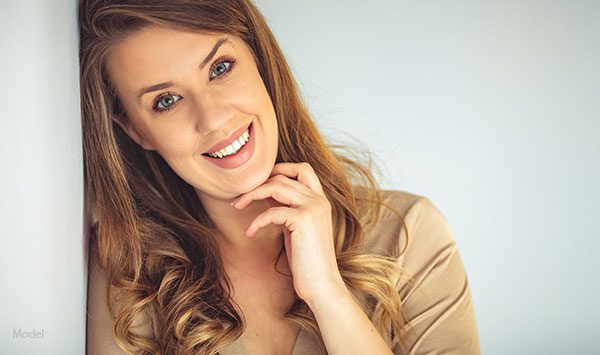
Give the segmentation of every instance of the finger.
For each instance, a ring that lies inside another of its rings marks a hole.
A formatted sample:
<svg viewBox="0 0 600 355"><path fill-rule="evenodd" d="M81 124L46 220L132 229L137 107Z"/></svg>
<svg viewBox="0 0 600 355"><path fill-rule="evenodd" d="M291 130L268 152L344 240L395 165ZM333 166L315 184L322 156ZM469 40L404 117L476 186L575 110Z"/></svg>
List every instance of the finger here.
<svg viewBox="0 0 600 355"><path fill-rule="evenodd" d="M314 170L310 164L306 162L299 163L279 163L275 165L270 175L283 174L302 183L307 186L313 191L323 195L323 191L322 186Z"/></svg>
<svg viewBox="0 0 600 355"><path fill-rule="evenodd" d="M314 193L308 186L283 174L277 174L275 175L271 175L271 177L266 181L270 182L274 182L284 184L290 186L290 187L298 190L306 194L310 194Z"/></svg>
<svg viewBox="0 0 600 355"><path fill-rule="evenodd" d="M288 207L284 204L280 203L276 200L270 197L266 199L270 207L275 207L284 206Z"/></svg>
<svg viewBox="0 0 600 355"><path fill-rule="evenodd" d="M287 205L292 205L296 206L302 204L305 200L305 196L299 191L288 185L278 182L271 182L262 185L251 191L241 196L233 205L237 209L243 208L253 201L266 199L270 197L280 203Z"/></svg>
<svg viewBox="0 0 600 355"><path fill-rule="evenodd" d="M271 207L266 211L261 214L254 219L246 230L245 234L250 237L254 235L258 229L262 228L272 223L280 225L285 224L291 217L291 213L293 210L287 207Z"/></svg>

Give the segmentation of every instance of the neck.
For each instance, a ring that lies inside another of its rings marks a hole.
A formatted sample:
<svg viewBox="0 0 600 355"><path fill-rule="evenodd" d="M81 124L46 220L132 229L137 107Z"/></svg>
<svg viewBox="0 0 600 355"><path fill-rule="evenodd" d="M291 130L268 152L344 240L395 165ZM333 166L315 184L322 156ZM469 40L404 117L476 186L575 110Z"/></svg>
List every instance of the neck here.
<svg viewBox="0 0 600 355"><path fill-rule="evenodd" d="M225 268L233 270L241 270L245 273L263 274L274 267L276 260L281 252L284 244L281 225L270 224L260 229L251 237L246 236L244 232L254 219L270 207L266 200L256 200L243 209L239 210L231 206L229 199L219 199L198 193L201 202L209 217L217 227L218 243Z"/></svg>

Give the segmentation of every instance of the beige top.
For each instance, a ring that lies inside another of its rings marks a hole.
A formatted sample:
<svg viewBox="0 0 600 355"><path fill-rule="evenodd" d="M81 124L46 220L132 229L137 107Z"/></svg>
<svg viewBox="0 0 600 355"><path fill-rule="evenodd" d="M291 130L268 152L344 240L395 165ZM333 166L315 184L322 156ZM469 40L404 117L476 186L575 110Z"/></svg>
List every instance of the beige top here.
<svg viewBox="0 0 600 355"><path fill-rule="evenodd" d="M385 202L391 205L404 217L408 232L408 245L398 260L409 274L414 277L416 286L412 287L402 282L397 286L407 320L413 335L409 340L409 354L481 354L473 304L467 276L451 229L445 217L428 198L407 192L395 190L381 190ZM380 221L366 237L370 251L380 254L386 250L393 250L399 242L402 251L406 241L406 234L399 219L389 209L384 208ZM319 346L308 333L301 330L294 345L293 355L313 355L320 354ZM221 351L220 355L247 355L240 338ZM402 354L397 346L392 349L394 355Z"/></svg>
<svg viewBox="0 0 600 355"><path fill-rule="evenodd" d="M380 253L406 248L398 260L409 274L414 277L416 287L412 287L403 282L398 282L398 290L406 317L414 335L408 340L409 348L408 354L458 354L462 355L481 354L480 350L473 305L467 277L450 227L443 214L425 197L397 190L381 190L384 201L394 207L404 218L408 231L408 243L400 221L389 209L384 208L379 220L371 231L365 236L368 249L375 253ZM107 281L103 274L91 262L89 273L88 300L87 345L88 353L97 353L124 354L118 347L112 336L113 323L109 313L105 297ZM293 355L319 355L320 351L318 343L313 340L309 334L301 330L295 342ZM249 355L239 338L220 352L221 355ZM145 334L151 334L150 322L144 318L136 320L134 324L143 327ZM402 354L396 346L393 350L394 355Z"/></svg>

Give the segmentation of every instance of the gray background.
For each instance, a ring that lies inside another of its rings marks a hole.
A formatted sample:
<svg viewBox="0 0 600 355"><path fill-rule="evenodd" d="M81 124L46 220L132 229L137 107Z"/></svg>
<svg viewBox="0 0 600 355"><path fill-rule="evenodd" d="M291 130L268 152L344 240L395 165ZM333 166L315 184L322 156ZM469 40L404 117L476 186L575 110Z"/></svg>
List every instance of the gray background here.
<svg viewBox="0 0 600 355"><path fill-rule="evenodd" d="M356 144L346 136L354 137L373 153L383 169L385 187L410 191L429 197L446 216L453 229L470 280L483 353L488 354L600 354L600 261L600 232L596 221L600 220L600 47L600 1L461 0L455 1L257 1L291 63L316 121L335 141Z"/></svg>
<svg viewBox="0 0 600 355"><path fill-rule="evenodd" d="M484 354L599 354L600 304L599 263L600 233L598 228L600 191L596 184L600 177L600 37L600 2L596 1L318 1L263 1L258 1L291 64L314 118L330 141L360 146L373 153L382 169L382 187L409 191L429 197L450 221L469 277ZM80 354L84 353L86 268L83 263L81 159L78 92L77 43L74 0L16 2L0 1L5 11L0 12L1 83L0 184L0 267L2 279L0 330L0 354ZM12 339L12 331L16 329L45 331L43 340Z"/></svg>

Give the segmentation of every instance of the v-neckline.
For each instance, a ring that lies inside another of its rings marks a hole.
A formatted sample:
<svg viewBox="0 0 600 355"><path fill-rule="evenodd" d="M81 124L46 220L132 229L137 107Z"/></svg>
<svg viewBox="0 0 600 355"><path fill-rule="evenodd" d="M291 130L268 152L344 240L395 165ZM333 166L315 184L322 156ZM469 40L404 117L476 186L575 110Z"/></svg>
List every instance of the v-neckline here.
<svg viewBox="0 0 600 355"><path fill-rule="evenodd" d="M301 327L296 335L292 349L292 355L296 355L295 352L297 347L298 341L303 330ZM240 345L243 349L243 353L246 355L248 354L248 352L243 343L240 336L236 341L239 341Z"/></svg>
<svg viewBox="0 0 600 355"><path fill-rule="evenodd" d="M314 349L318 349L318 345L312 341L311 336L301 328L298 333L294 342L294 345L292 349L292 355L305 355L314 354ZM220 355L249 355L249 354L242 341L240 336L240 338L238 338L228 346L224 349L220 351Z"/></svg>

